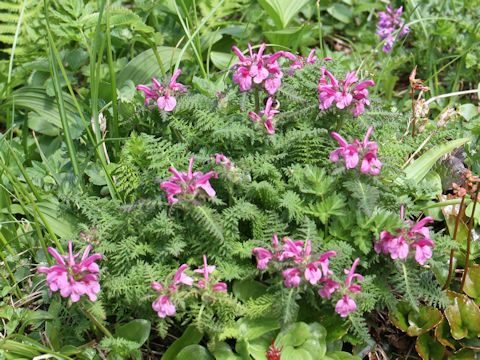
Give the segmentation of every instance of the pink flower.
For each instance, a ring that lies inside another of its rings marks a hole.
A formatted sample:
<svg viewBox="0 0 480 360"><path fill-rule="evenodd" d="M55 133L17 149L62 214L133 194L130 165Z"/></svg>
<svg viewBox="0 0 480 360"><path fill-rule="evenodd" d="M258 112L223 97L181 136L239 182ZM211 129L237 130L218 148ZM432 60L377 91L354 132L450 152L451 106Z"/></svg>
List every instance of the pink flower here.
<svg viewBox="0 0 480 360"><path fill-rule="evenodd" d="M233 77L234 82L239 84L241 92L249 90L253 84L259 84L264 83L264 87L270 95L273 95L281 85L281 79L283 75L278 64L277 59L281 56L283 56L283 52L278 52L272 55L263 55L266 45L264 42L260 47L257 54L253 53L251 45L249 43L248 45L250 57L246 56L234 45L231 49L237 54L239 61L232 67L237 70Z"/></svg>
<svg viewBox="0 0 480 360"><path fill-rule="evenodd" d="M348 144L337 132L332 132L331 135L334 138L340 143L340 147L331 152L330 157L331 162L339 162L339 156L342 156L345 162L346 168L347 170L353 168L357 166L359 159L358 150L354 145Z"/></svg>
<svg viewBox="0 0 480 360"><path fill-rule="evenodd" d="M360 260L360 258L356 258L352 265L351 269L350 270L344 269L345 274L347 275L347 279L345 281L345 286L349 289L352 285L353 280L357 277L358 281L363 281L363 276L354 272ZM351 291L354 292L359 292L357 291Z"/></svg>
<svg viewBox="0 0 480 360"><path fill-rule="evenodd" d="M332 271L329 270L329 257L336 257L337 255L335 251L328 251L320 255L318 262L321 265L323 276L327 277L330 274L332 274Z"/></svg>
<svg viewBox="0 0 480 360"><path fill-rule="evenodd" d="M393 45L394 41L399 40L410 31L409 27L404 25L404 24L401 20L401 16L403 12L403 7L398 8L400 9L395 10L390 5L386 7L386 12L378 12L380 20L377 24L377 35L379 35L381 40L387 39L382 49L384 52L389 53ZM391 34L398 29L402 29L395 40L396 37Z"/></svg>
<svg viewBox="0 0 480 360"><path fill-rule="evenodd" d="M184 270L189 268L188 264L185 264L181 265L174 277L174 279L173 279L175 284L182 283L190 286L192 285L194 280L190 277L184 274L183 272Z"/></svg>
<svg viewBox="0 0 480 360"><path fill-rule="evenodd" d="M215 163L217 164L221 163L221 164L225 165L226 168L231 168L231 161L226 157L222 154L216 153L212 155L212 157L215 156Z"/></svg>
<svg viewBox="0 0 480 360"><path fill-rule="evenodd" d="M372 142L368 140L370 135L373 130L373 126L370 126L362 143L356 139L355 139L353 144L348 144L337 132L332 132L331 136L335 138L341 146L330 153L330 160L333 162L338 162L341 155L345 162L346 170L356 167L360 158L362 158L360 171L365 174L370 174L375 176L379 174L382 165L380 161L377 157L378 146L376 142Z"/></svg>
<svg viewBox="0 0 480 360"><path fill-rule="evenodd" d="M292 258L293 257L295 262L298 263L302 262L303 258L303 245L304 245L303 241L299 240L294 242L289 238L284 238L283 253L281 254L280 261L282 261L288 258Z"/></svg>
<svg viewBox="0 0 480 360"><path fill-rule="evenodd" d="M210 197L214 197L216 193L209 183L209 179L213 177L215 178L219 175L212 171L205 174L198 172L192 173L194 157L191 156L187 173L183 172L178 172L173 166L169 168L169 171L176 175L161 183L160 188L166 191L168 203L171 204L178 202L178 199L173 196L179 195L182 196L185 200L192 201L205 194Z"/></svg>
<svg viewBox="0 0 480 360"><path fill-rule="evenodd" d="M318 294L323 298L325 298L330 299L332 294L338 289L342 286L329 278L326 278L321 281L324 285L322 289L318 290Z"/></svg>
<svg viewBox="0 0 480 360"><path fill-rule="evenodd" d="M288 58L290 60L294 62L290 65L291 69L288 74L293 75L294 74L294 70L299 69L303 69L305 65L305 64L309 64L313 65L316 64L317 58L315 55L316 50L315 49L311 50L307 57L297 56L289 52L283 52L284 57ZM325 58L320 61L328 61L333 59L329 57L328 57Z"/></svg>
<svg viewBox="0 0 480 360"><path fill-rule="evenodd" d="M173 75L170 80L168 86L163 86L156 78L152 78L153 85L150 87L143 85L138 85L136 90L145 92L145 105L150 105L150 98L156 102L159 109L163 109L168 112L172 111L175 107L177 103L176 98L172 95L186 91L185 86L181 84L176 82L176 80L182 71L179 68Z"/></svg>
<svg viewBox="0 0 480 360"><path fill-rule="evenodd" d="M327 70L322 67L322 76L319 82L318 90L319 94L319 109L324 110L328 109L335 100L337 108L342 109L351 106L353 106L352 112L355 118L362 113L363 113L365 105L369 105L368 94L366 87L375 85L372 80L368 80L354 86L359 80L354 71L348 72L345 79L340 82ZM325 77L327 74L328 80ZM328 82L330 79L330 85Z"/></svg>
<svg viewBox="0 0 480 360"><path fill-rule="evenodd" d="M357 308L355 301L349 298L349 297L346 293L337 303L335 309L336 312L340 314L341 317L345 317L351 312L355 311Z"/></svg>
<svg viewBox="0 0 480 360"><path fill-rule="evenodd" d="M301 281L301 278L299 277L300 271L298 268L290 268L283 271L282 274L285 280L284 283L286 287L291 287L293 286L298 287Z"/></svg>
<svg viewBox="0 0 480 360"><path fill-rule="evenodd" d="M193 270L198 273L203 273L204 279L197 282L197 286L202 289L206 288L206 285L209 281L209 274L213 272L217 266L213 265L208 266L206 256L204 253L203 258L204 267ZM213 286L213 290L219 292L226 292L227 290L227 286L225 283L221 282L214 285Z"/></svg>
<svg viewBox="0 0 480 360"><path fill-rule="evenodd" d="M213 286L213 290L217 292L227 292L227 285L225 283L221 282L219 283L218 283Z"/></svg>
<svg viewBox="0 0 480 360"><path fill-rule="evenodd" d="M259 247L253 249L252 254L257 256L257 268L262 270L265 269L268 263L273 256L271 252L263 248Z"/></svg>
<svg viewBox="0 0 480 360"><path fill-rule="evenodd" d="M261 116L252 111L249 114L250 119L255 122L264 120L264 124L266 129L269 134L273 134L275 132L273 122L273 118L275 114L279 112L279 111L271 108L271 107L273 103L273 98L269 97L266 102L265 109L259 112L263 115Z"/></svg>
<svg viewBox="0 0 480 360"><path fill-rule="evenodd" d="M310 282L313 285L317 284L317 283L322 277L322 272L318 267L316 262L312 262L308 264L307 264L304 275L306 280Z"/></svg>
<svg viewBox="0 0 480 360"><path fill-rule="evenodd" d="M161 318L165 318L167 316L171 316L175 314L176 310L175 305L169 301L169 295L162 295L164 296L160 296L157 300L152 303L152 309L157 312L159 317Z"/></svg>
<svg viewBox="0 0 480 360"><path fill-rule="evenodd" d="M84 251L82 258L77 264L76 259L81 253L73 255L72 248L72 241L68 242L69 255L60 255L55 249L48 247L47 251L56 259L57 264L50 267L39 267L37 271L41 273L46 273L47 277L46 281L51 291L55 291L60 290L61 297L70 297L72 302L77 302L84 293L89 297L91 301L95 301L97 298L96 294L100 292L100 286L98 280L99 266L94 262L102 259L102 255L98 253L88 256L92 246L88 245Z"/></svg>

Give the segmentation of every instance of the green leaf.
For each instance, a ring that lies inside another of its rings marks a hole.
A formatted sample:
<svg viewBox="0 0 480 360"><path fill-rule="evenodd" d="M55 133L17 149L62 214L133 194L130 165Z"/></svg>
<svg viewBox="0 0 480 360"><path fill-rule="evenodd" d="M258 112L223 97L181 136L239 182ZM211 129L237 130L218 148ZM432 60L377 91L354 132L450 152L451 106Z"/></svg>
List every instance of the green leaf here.
<svg viewBox="0 0 480 360"><path fill-rule="evenodd" d="M251 280L235 280L232 287L232 290L235 297L244 302L250 299L255 299L265 294L267 286L257 281Z"/></svg>
<svg viewBox="0 0 480 360"><path fill-rule="evenodd" d="M450 347L451 349L455 350L456 346L456 342L451 335L449 326L447 321L444 317L441 322L439 324L435 329L435 336L436 340L446 347Z"/></svg>
<svg viewBox="0 0 480 360"><path fill-rule="evenodd" d="M239 333L241 337L247 340L252 340L257 338L271 331L279 328L278 324L277 319L273 318L269 318L249 319L244 317L238 320L237 323L239 329Z"/></svg>
<svg viewBox="0 0 480 360"><path fill-rule="evenodd" d="M479 115L479 113L476 106L472 104L462 104L459 108L459 113L468 121L475 117L475 116Z"/></svg>
<svg viewBox="0 0 480 360"><path fill-rule="evenodd" d="M416 343L416 350L423 360L442 360L445 350L444 346L435 340L435 338L428 333L424 333L417 338Z"/></svg>
<svg viewBox="0 0 480 360"><path fill-rule="evenodd" d="M329 7L327 11L331 16L340 21L347 24L351 22L353 17L352 9L342 4L337 2L338 3L334 3L334 5Z"/></svg>
<svg viewBox="0 0 480 360"><path fill-rule="evenodd" d="M259 0L260 5L261 5L276 24L277 28L282 29L286 28L291 21L309 1L307 0L300 0L296 1L286 0Z"/></svg>
<svg viewBox="0 0 480 360"><path fill-rule="evenodd" d="M444 312L450 326L453 338L457 340L462 339L468 336L469 338L480 335L480 310L476 304L470 299L464 295L448 291L447 294L453 300L453 304L448 307Z"/></svg>
<svg viewBox="0 0 480 360"><path fill-rule="evenodd" d="M345 197L341 194L334 193L334 194L327 197L322 201L310 206L310 213L315 216L319 218L321 222L325 224L331 216L341 216L345 215L344 209L346 205Z"/></svg>
<svg viewBox="0 0 480 360"><path fill-rule="evenodd" d="M205 347L198 345L189 345L184 348L179 352L175 358L177 360L193 360L191 359L200 360L214 360L214 358L213 358Z"/></svg>
<svg viewBox="0 0 480 360"><path fill-rule="evenodd" d="M203 334L199 332L195 326L190 326L186 328L186 329L180 338L179 338L170 345L167 350L163 355L161 360L175 360L178 353L183 349L190 345L194 345L199 343L203 336Z"/></svg>
<svg viewBox="0 0 480 360"><path fill-rule="evenodd" d="M149 84L152 77L161 78L161 70L154 53L152 49L149 49L139 54L130 61L117 76L117 88L121 88L129 79L135 84ZM157 48L159 54L166 71L168 71L178 58L179 52L177 49L170 47L164 47L162 46Z"/></svg>
<svg viewBox="0 0 480 360"><path fill-rule="evenodd" d="M311 335L311 332L309 327L306 323L302 322L295 323L286 330L279 333L275 341L275 346L278 347L284 346L285 347L289 346L293 346L297 347L302 345Z"/></svg>
<svg viewBox="0 0 480 360"><path fill-rule="evenodd" d="M418 336L427 332L432 329L439 324L443 320L443 316L439 310L429 306L420 306L418 311L411 310L408 315L408 320L409 326L407 330L407 335L412 336Z"/></svg>
<svg viewBox="0 0 480 360"><path fill-rule="evenodd" d="M328 357L334 360L360 360L360 358L358 357L343 351L334 351L336 352L328 353Z"/></svg>
<svg viewBox="0 0 480 360"><path fill-rule="evenodd" d="M236 56L232 53L226 53L214 51L213 50L210 54L210 58L212 62L218 69L222 70L226 70L228 69L235 64L238 60Z"/></svg>
<svg viewBox="0 0 480 360"><path fill-rule="evenodd" d="M135 319L124 325L118 327L114 335L116 337L120 337L139 344L139 347L143 345L150 335L151 325L150 321L143 319Z"/></svg>
<svg viewBox="0 0 480 360"><path fill-rule="evenodd" d="M408 319L408 315L412 309L410 305L406 302L399 302L395 310L390 312L389 317L393 324L399 329L405 332L406 332L409 326Z"/></svg>
<svg viewBox="0 0 480 360"><path fill-rule="evenodd" d="M469 349L462 349L448 356L448 360L470 360L475 359L475 355L476 356L473 350Z"/></svg>
<svg viewBox="0 0 480 360"><path fill-rule="evenodd" d="M13 92L0 106L0 108L14 105L16 109L26 109L37 113L43 120L60 129L62 129L62 124L56 99L48 96L43 88L31 87L23 87ZM77 113L73 98L69 94L62 92L65 111L71 132L72 139L78 138L82 133L84 128L83 125L76 121L75 114ZM37 128L42 128L39 124L39 120L38 119L33 121Z"/></svg>
<svg viewBox="0 0 480 360"><path fill-rule="evenodd" d="M216 360L241 360L241 358L239 355L235 354L231 348L228 344L224 342L221 342L216 345L215 350L211 352L214 356Z"/></svg>
<svg viewBox="0 0 480 360"><path fill-rule="evenodd" d="M456 148L464 144L470 140L470 138L462 138L443 143L429 150L412 163L408 165L405 170L406 178L412 180L416 182L420 182L427 174L438 159L442 156L452 151Z"/></svg>
<svg viewBox="0 0 480 360"><path fill-rule="evenodd" d="M476 298L480 297L480 265L475 265L470 267L469 267L465 281L464 288L465 293L471 297Z"/></svg>
<svg viewBox="0 0 480 360"><path fill-rule="evenodd" d="M302 348L297 349L292 346L285 346L282 351L281 358L283 360L314 360L314 359L310 353L306 350Z"/></svg>

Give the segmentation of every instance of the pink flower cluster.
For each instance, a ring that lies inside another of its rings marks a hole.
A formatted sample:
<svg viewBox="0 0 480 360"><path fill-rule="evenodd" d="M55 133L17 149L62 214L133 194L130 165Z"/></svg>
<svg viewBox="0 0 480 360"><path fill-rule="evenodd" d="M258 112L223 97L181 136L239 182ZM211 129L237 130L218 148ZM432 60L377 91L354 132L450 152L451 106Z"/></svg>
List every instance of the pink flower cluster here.
<svg viewBox="0 0 480 360"><path fill-rule="evenodd" d="M163 181L160 186L161 189L165 189L167 196L168 203L172 204L176 203L180 200L174 197L177 195L183 200L193 202L205 194L210 197L214 197L216 193L209 183L211 177L217 178L217 173L211 171L205 174L199 171L194 173L192 171L194 157L191 157L189 163L188 172L178 172L173 166L169 167L169 171L175 175L171 177L166 181Z"/></svg>
<svg viewBox="0 0 480 360"><path fill-rule="evenodd" d="M318 90L319 94L318 98L320 103L319 107L322 111L328 109L335 100L337 108L342 109L351 106L353 107L351 111L355 117L363 113L366 105L370 105L368 98L368 91L366 88L369 86L375 86L374 80L366 80L354 86L359 80L355 75L355 71L347 73L345 80L338 81L329 71L322 67L322 76L319 82Z"/></svg>
<svg viewBox="0 0 480 360"><path fill-rule="evenodd" d="M172 111L176 107L177 102L174 96L177 93L181 93L186 91L186 87L182 84L175 82L182 71L179 68L173 75L170 80L168 86L163 86L156 78L152 78L153 85L150 87L143 85L137 85L137 90L145 92L145 105L150 106L150 99L152 99L157 105L159 109L163 109L168 112Z"/></svg>
<svg viewBox="0 0 480 360"><path fill-rule="evenodd" d="M289 52L283 52L283 56L294 62L290 65L291 70L292 69L289 73L289 75L293 75L295 70L304 68L305 64L309 64L313 65L316 64L317 58L315 55L316 50L315 49L311 50L307 57L300 56L296 56L293 54ZM320 60L323 61L328 61L333 59L331 57L327 57Z"/></svg>
<svg viewBox="0 0 480 360"><path fill-rule="evenodd" d="M230 169L232 166L231 161L225 156L222 154L216 153L212 155L211 158L215 157L215 164L220 164L224 165L227 169Z"/></svg>
<svg viewBox="0 0 480 360"><path fill-rule="evenodd" d="M425 261L431 258L432 254L432 248L434 247L434 243L430 238L430 234L429 230L425 225L434 221L431 216L427 216L414 225L413 221L409 220L404 221L409 225L409 229L397 229L395 235L387 231L382 231L380 234L380 242L375 242L374 248L377 253L383 252L385 254L390 254L392 259L404 259L408 257L410 250L415 250L415 259L419 264L424 265ZM403 205L401 211L401 218L403 218Z"/></svg>
<svg viewBox="0 0 480 360"><path fill-rule="evenodd" d="M248 46L250 57L246 56L235 46L231 47L240 60L232 67L236 69L236 72L233 77L233 81L239 84L241 92L249 90L252 85L252 80L254 84L262 84L267 92L271 95L273 95L281 85L281 78L284 77L277 60L281 56L283 56L283 52L278 52L272 55L263 55L266 45L264 42L259 49L257 54L253 53L251 46L249 42Z"/></svg>
<svg viewBox="0 0 480 360"><path fill-rule="evenodd" d="M362 143L356 139L355 139L353 144L348 144L345 139L335 132L331 132L331 136L339 142L340 147L331 152L330 159L333 162L339 162L340 155L344 159L346 168L348 170L357 167L361 157L362 158L361 162L360 171L364 174L378 175L382 166L381 162L377 158L378 146L376 142L372 142L368 140L373 130L373 126L370 126Z"/></svg>
<svg viewBox="0 0 480 360"><path fill-rule="evenodd" d="M221 282L214 284L210 282L209 274L210 274L217 268L213 265L209 266L207 263L206 255L203 255L204 267L194 270L195 273L201 273L204 278L195 279L185 274L184 271L189 268L188 264L181 265L177 271L170 286L165 286L157 282L151 282L151 288L157 291L158 297L152 304L152 309L157 312L158 316L161 318L174 315L176 311L176 307L174 303L170 301L180 288L181 284L189 286L193 286L196 280L196 287L203 290L217 292L227 292L227 286L225 283Z"/></svg>
<svg viewBox="0 0 480 360"><path fill-rule="evenodd" d="M363 280L362 276L354 272L360 259L356 259L350 270L344 271L348 275L343 287L328 276L334 273L329 268L329 258L337 256L336 251L328 251L317 257L311 255L311 241L295 241L286 237L282 239L284 243L281 251L280 249L277 235L274 234L272 240L273 247L272 251L259 247L253 249L253 253L257 259L257 268L264 270L272 259L280 263L286 264L292 260L293 262L292 266L282 271L285 287L299 287L302 281L302 275L305 280L312 285L322 284L324 286L317 292L321 297L330 299L332 294L337 290L343 288L342 292L343 296L338 301L335 309L342 317L346 316L349 312L356 310L356 303L347 295L362 291L360 286L352 283L353 279L356 278Z"/></svg>
<svg viewBox="0 0 480 360"><path fill-rule="evenodd" d="M60 255L53 247L48 247L47 251L56 259L57 264L50 267L38 267L38 272L47 274L46 281L52 292L59 290L62 297L70 297L72 302L77 302L80 298L80 296L86 294L93 301L97 300L96 294L100 292L100 286L98 280L99 266L94 262L102 259L102 255L98 253L88 256L92 246L88 245L84 251L81 260L77 262L80 253L73 254L72 249L72 241L68 242L69 255Z"/></svg>
<svg viewBox="0 0 480 360"><path fill-rule="evenodd" d="M253 111L249 112L249 116L252 121L257 122L264 121L264 125L267 130L268 134L274 134L275 132L274 126L273 123L273 118L276 113L279 113L279 111L271 108L272 107L273 99L272 97L269 97L266 102L265 109L259 112L263 115L261 116L259 115L254 112Z"/></svg>
<svg viewBox="0 0 480 360"><path fill-rule="evenodd" d="M379 35L381 40L387 39L382 49L384 52L389 53L395 41L396 40L399 40L410 31L409 27L404 25L400 18L403 13L403 7L398 8L400 9L394 10L392 6L387 6L386 12L378 12L379 17L379 21L377 24L377 35ZM396 38L391 34L398 29L402 29L399 34Z"/></svg>

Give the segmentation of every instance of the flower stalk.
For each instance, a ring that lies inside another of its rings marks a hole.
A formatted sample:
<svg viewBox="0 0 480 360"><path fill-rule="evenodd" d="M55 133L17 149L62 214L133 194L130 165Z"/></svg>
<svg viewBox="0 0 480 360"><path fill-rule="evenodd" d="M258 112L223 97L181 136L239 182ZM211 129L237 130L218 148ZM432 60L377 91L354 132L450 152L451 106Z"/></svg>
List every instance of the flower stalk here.
<svg viewBox="0 0 480 360"><path fill-rule="evenodd" d="M478 197L480 189L480 186L477 185L477 189L475 193L475 195L473 199L473 205L472 214L469 223L467 241L466 257L465 264L464 272L462 277L460 289L460 292L463 292L465 282L469 267L470 250L471 246L471 238L472 230L475 219L475 213L477 202Z"/></svg>

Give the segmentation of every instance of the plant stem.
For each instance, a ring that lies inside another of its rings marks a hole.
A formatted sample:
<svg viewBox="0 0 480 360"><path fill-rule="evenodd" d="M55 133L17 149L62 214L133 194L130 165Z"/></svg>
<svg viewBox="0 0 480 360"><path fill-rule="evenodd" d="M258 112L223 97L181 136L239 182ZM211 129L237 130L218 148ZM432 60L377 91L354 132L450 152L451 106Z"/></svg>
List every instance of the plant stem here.
<svg viewBox="0 0 480 360"><path fill-rule="evenodd" d="M112 335L107 328L103 326L100 322L82 303L78 303L78 305L83 313L93 322L104 335L110 338L113 337Z"/></svg>
<svg viewBox="0 0 480 360"><path fill-rule="evenodd" d="M255 111L257 114L257 116L260 112L260 104L259 93L258 89L255 89L254 93L255 101Z"/></svg>
<svg viewBox="0 0 480 360"><path fill-rule="evenodd" d="M326 54L324 50L323 41L323 37L322 26L320 8L320 0L317 0L316 4L317 10L317 15L318 29L319 43L322 56L324 59L326 56Z"/></svg>
<svg viewBox="0 0 480 360"><path fill-rule="evenodd" d="M337 122L337 126L335 131L338 132L339 132L343 125L344 121L343 117L342 117L338 119Z"/></svg>
<svg viewBox="0 0 480 360"><path fill-rule="evenodd" d="M470 90L460 91L444 94L438 95L431 98L427 100L424 104L424 106L428 105L428 104L441 98L451 97L461 95L475 93L480 93L480 89L474 89Z"/></svg>
<svg viewBox="0 0 480 360"><path fill-rule="evenodd" d="M450 283L454 269L453 270L453 265L454 249L451 249L450 253L449 266L449 271L447 279L445 284L442 289L443 290L447 289ZM462 213L462 209L464 204L465 198L465 196L463 196L461 201L459 210L455 223L453 238L454 242L456 239L459 223L460 218Z"/></svg>
<svg viewBox="0 0 480 360"><path fill-rule="evenodd" d="M415 137L416 119L415 114L415 108L414 95L414 91L412 87L411 91L412 109L413 126L412 129L412 137Z"/></svg>
<svg viewBox="0 0 480 360"><path fill-rule="evenodd" d="M475 213L477 202L478 197L480 189L480 184L477 184L477 189L474 196L472 213L469 223L467 242L466 256L464 272L462 277L460 289L460 292L463 292L463 290L466 278L468 272L469 264L470 253L471 239L472 230L475 219Z"/></svg>

